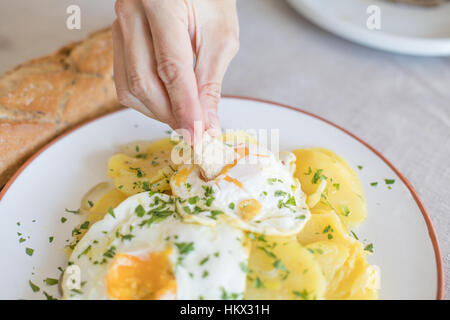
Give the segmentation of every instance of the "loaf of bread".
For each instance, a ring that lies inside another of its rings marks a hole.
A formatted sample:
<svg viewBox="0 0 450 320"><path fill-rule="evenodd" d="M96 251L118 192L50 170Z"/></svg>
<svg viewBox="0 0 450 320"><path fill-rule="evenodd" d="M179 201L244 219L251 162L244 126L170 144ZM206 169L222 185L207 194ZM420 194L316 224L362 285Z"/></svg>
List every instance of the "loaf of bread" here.
<svg viewBox="0 0 450 320"><path fill-rule="evenodd" d="M95 33L83 41L71 44L61 49L52 55L30 61L18 66L0 78L0 189L19 167L37 150L56 136L80 123L120 107L117 98L113 80L113 55L111 29L108 28Z"/></svg>

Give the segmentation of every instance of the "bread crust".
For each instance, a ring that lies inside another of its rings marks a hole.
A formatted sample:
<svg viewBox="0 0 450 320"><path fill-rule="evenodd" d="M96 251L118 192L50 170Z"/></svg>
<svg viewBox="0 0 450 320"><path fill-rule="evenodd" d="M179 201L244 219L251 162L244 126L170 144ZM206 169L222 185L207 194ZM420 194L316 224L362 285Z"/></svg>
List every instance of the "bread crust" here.
<svg viewBox="0 0 450 320"><path fill-rule="evenodd" d="M83 122L121 107L117 100L113 77L113 54L111 28L107 28L96 32L83 41L69 44L52 54L26 62L5 73L0 79L0 187L4 185L19 167L37 150L59 134Z"/></svg>

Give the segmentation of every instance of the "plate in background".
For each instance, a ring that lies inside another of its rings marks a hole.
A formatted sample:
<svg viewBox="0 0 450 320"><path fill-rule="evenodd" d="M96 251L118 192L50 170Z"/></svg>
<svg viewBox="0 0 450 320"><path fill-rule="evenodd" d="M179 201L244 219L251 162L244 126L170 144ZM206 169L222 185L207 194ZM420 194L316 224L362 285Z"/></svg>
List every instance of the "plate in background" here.
<svg viewBox="0 0 450 320"><path fill-rule="evenodd" d="M438 7L428 8L392 3L386 1L374 0L288 0L291 6L312 22L328 31L351 41L374 48L405 54L432 56L443 56L450 55L450 3L445 3ZM366 25L369 15L366 11L371 4L380 7L381 25L381 30L369 30Z"/></svg>
<svg viewBox="0 0 450 320"><path fill-rule="evenodd" d="M58 278L60 274L58 267L65 268L67 261L63 249L71 235L72 229L83 220L80 216L64 212L65 208L74 209L79 208L82 196L93 186L102 181L107 181L106 168L108 158L118 151L120 146L134 140L160 138L166 136L167 127L132 110L126 109L102 117L79 127L60 137L43 148L23 165L0 193L0 215L2 220L0 236L0 251L5 258L0 264L0 299L44 299L43 290L54 297L59 297L57 286L48 286L43 283L44 278ZM227 128L258 129L280 129L280 149L285 150L316 146L328 148L345 158L360 175L368 202L368 219L354 231L364 243L374 243L374 254L368 258L370 263L377 265L381 268L381 299L442 299L444 287L442 260L436 235L426 210L409 182L379 153L362 141L345 130L321 118L291 107L249 98L224 98L219 108L223 126ZM40 292L34 293L29 284L29 279L42 288ZM397 180L390 190L383 182L386 178ZM34 250L32 257L26 254L26 247ZM377 187L369 186L374 180L379 182ZM61 223L61 217L68 218L65 223ZM49 244L49 237L54 237L54 241ZM21 244L19 238L25 238ZM356 168L363 166L362 171Z"/></svg>

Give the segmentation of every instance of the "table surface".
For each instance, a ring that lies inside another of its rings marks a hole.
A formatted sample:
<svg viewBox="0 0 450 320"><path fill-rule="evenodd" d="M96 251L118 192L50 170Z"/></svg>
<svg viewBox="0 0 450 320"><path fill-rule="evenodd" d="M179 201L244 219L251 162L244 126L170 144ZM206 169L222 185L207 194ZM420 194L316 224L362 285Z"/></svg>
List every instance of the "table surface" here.
<svg viewBox="0 0 450 320"><path fill-rule="evenodd" d="M446 296L450 298L450 64L450 58L426 58L406 56L377 51L354 44L327 33L308 22L281 0L246 0L238 2L240 26L241 50L231 65L224 81L223 92L227 94L251 96L296 106L324 117L349 130L379 150L409 179L428 208L439 238L446 269ZM68 42L81 39L93 31L111 23L114 18L113 0L42 0L38 1L16 0L0 4L0 74L26 60L52 52ZM68 30L65 25L66 9L71 4L78 4L81 8L81 30Z"/></svg>

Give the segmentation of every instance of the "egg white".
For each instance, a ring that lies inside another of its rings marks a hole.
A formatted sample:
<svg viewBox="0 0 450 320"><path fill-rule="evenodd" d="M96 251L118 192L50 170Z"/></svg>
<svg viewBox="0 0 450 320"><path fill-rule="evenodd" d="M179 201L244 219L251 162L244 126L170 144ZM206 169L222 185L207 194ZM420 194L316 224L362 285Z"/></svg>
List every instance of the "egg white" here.
<svg viewBox="0 0 450 320"><path fill-rule="evenodd" d="M198 167L194 165L185 165L179 168L179 172L189 172L182 184L176 176L171 178L171 188L174 195L178 198L177 203L178 210L185 220L212 226L222 219L236 227L244 230L262 234L288 236L298 233L309 219L310 213L305 202L306 197L301 189L299 181L292 176L295 170L295 155L289 152L284 152L280 160L270 151L260 146L248 145L237 145L233 147L246 147L250 150L248 155L241 157L231 169L209 181L204 180ZM254 199L262 206L259 213L250 219L244 219L239 209L239 205L243 200Z"/></svg>
<svg viewBox="0 0 450 320"><path fill-rule="evenodd" d="M123 253L140 256L144 253L161 252L171 246L170 260L177 283L176 299L205 299L242 298L246 283L246 274L243 267L247 264L249 248L245 241L243 232L225 224L221 223L212 228L200 225L185 223L175 211L174 199L164 194L155 194L144 192L128 198L112 211L115 217L110 214L105 215L104 219L94 224L76 246L70 258L69 266L76 266L80 271L82 287L78 290L72 290L70 275L65 274L62 281L63 299L109 299L105 279L113 259L104 255L114 246L116 254ZM157 208L169 213L169 216L148 224L153 215L148 213L152 209ZM180 254L179 249L176 244L193 242L193 249L187 254ZM140 205L148 212L140 218L135 210ZM206 271L208 275L204 276Z"/></svg>

